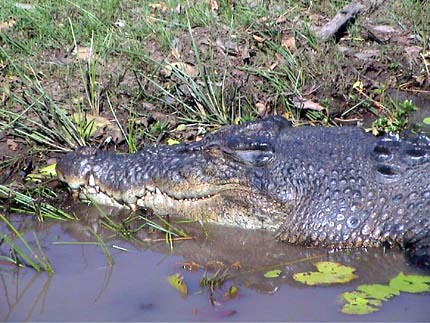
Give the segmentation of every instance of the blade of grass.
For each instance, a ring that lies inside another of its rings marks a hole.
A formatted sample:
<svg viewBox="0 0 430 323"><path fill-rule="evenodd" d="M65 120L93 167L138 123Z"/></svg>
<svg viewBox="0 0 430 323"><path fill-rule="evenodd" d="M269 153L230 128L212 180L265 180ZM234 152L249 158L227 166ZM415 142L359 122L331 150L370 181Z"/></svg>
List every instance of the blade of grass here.
<svg viewBox="0 0 430 323"><path fill-rule="evenodd" d="M3 236L4 241L26 262L26 264L30 266L39 272L43 268L48 274L52 274L53 270L51 266L43 253L40 257L30 246L27 241L23 236L7 218L2 214L0 214L0 220L6 224L9 229L18 239L23 245L31 257L26 254L22 249L18 247L14 241L12 241L5 233ZM36 240L39 250L41 250L40 243Z"/></svg>

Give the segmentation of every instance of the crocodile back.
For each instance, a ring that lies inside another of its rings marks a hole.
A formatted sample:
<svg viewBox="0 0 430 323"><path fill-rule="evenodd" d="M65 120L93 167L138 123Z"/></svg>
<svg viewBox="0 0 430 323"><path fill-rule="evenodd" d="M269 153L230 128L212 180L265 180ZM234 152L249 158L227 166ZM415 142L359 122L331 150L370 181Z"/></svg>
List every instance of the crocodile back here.
<svg viewBox="0 0 430 323"><path fill-rule="evenodd" d="M430 218L430 145L427 137L418 136L402 139L396 136L388 136L376 138L357 129L348 127L340 129L315 127L296 129L293 136L286 131L281 139L279 149L285 151L286 160L274 168L274 173L282 171L297 188L298 201L292 215L287 218L279 233L280 239L311 245L338 246L355 246L405 245L406 241L416 240L429 236Z"/></svg>

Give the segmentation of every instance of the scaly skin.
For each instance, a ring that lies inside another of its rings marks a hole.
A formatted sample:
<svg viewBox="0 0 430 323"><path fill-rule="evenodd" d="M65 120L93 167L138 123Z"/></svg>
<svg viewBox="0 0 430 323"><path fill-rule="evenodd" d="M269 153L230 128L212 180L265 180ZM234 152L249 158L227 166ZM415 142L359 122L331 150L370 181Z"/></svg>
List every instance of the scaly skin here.
<svg viewBox="0 0 430 323"><path fill-rule="evenodd" d="M132 208L150 208L155 214L178 216L252 229L264 229L275 231L278 238L293 243L316 246L349 247L397 246L408 250L408 255L420 265L430 267L430 139L420 136L410 139L400 139L394 136L376 138L356 128L291 127L289 123L280 117L273 117L239 126L222 128L214 134L208 135L199 142L146 148L133 155L108 153L86 148L66 155L57 165L58 176L82 197L90 198L98 203Z"/></svg>

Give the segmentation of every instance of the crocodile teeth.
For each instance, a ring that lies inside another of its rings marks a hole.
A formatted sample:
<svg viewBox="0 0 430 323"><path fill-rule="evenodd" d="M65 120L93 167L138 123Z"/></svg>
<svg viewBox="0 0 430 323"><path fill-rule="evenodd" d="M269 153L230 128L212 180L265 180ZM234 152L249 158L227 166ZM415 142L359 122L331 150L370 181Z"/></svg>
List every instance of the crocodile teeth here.
<svg viewBox="0 0 430 323"><path fill-rule="evenodd" d="M95 186L95 180L93 174L90 174L88 182L89 187L90 186Z"/></svg>

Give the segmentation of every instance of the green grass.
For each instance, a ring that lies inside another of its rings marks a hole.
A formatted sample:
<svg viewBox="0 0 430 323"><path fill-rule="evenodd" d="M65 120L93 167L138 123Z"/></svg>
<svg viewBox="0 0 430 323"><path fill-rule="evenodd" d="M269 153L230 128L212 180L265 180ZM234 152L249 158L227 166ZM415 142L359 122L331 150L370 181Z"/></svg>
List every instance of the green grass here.
<svg viewBox="0 0 430 323"><path fill-rule="evenodd" d="M37 247L37 251L32 248L24 237L7 218L7 217L0 213L0 218L1 222L5 223L7 228L15 238L11 238L8 234L1 233L0 247L2 243L9 245L10 249L10 257L0 255L0 259L12 263L19 267L22 266L27 266L32 268L37 271L43 270L51 275L54 271L49 261L44 254L35 233L32 234L36 242ZM19 246L17 242L19 242Z"/></svg>

